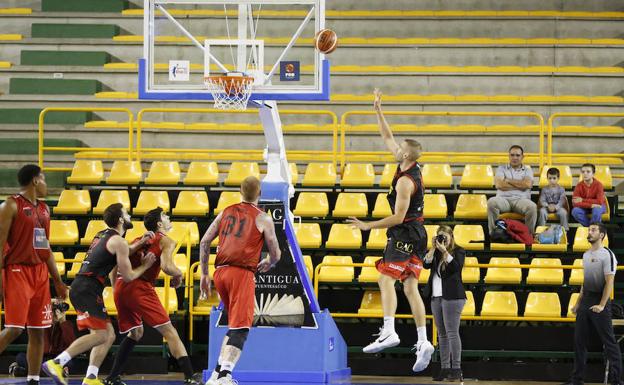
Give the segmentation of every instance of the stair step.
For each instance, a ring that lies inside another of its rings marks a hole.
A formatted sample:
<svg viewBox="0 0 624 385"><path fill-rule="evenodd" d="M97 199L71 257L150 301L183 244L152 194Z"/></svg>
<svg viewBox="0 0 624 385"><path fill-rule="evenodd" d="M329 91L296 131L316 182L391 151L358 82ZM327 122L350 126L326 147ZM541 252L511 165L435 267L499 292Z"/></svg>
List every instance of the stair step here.
<svg viewBox="0 0 624 385"><path fill-rule="evenodd" d="M12 94L28 94L67 95L92 95L101 91L102 85L98 80L90 79L54 79L32 78L10 78L9 92Z"/></svg>
<svg viewBox="0 0 624 385"><path fill-rule="evenodd" d="M44 12L122 12L123 10L128 8L128 0L41 0L41 10Z"/></svg>
<svg viewBox="0 0 624 385"><path fill-rule="evenodd" d="M0 139L0 153L7 154L18 154L22 155L33 154L38 154L38 139L24 138L10 138L6 139ZM49 147L88 147L81 140L73 139L51 139L53 138L44 140L44 146Z"/></svg>
<svg viewBox="0 0 624 385"><path fill-rule="evenodd" d="M111 57L107 52L97 51L50 51L38 50L24 51L21 51L21 65L48 65L71 66L102 66L108 63Z"/></svg>
<svg viewBox="0 0 624 385"><path fill-rule="evenodd" d="M0 110L0 124L38 124L41 109L15 108L5 108ZM82 125L89 121L93 120L94 114L90 112L75 112L53 111L46 114L44 122L50 124L61 124Z"/></svg>
<svg viewBox="0 0 624 385"><path fill-rule="evenodd" d="M64 24L32 23L31 36L34 38L112 38L120 33L120 26L112 24Z"/></svg>
<svg viewBox="0 0 624 385"><path fill-rule="evenodd" d="M20 187L17 178L18 169L6 168L2 168L0 171L0 188L12 188L17 189ZM67 177L71 173L67 172L45 172L46 182L47 186L48 184L48 189L54 189L63 188Z"/></svg>

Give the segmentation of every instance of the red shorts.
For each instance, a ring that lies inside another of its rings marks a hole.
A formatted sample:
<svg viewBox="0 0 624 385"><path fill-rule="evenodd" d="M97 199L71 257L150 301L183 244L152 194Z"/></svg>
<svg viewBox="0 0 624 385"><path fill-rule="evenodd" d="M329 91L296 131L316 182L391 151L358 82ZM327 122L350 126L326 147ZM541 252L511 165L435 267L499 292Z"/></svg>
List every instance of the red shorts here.
<svg viewBox="0 0 624 385"><path fill-rule="evenodd" d="M52 314L51 299L49 287L49 274L47 266L44 262L36 265L23 265L13 264L5 266L2 271L2 275L4 291L5 327L30 328L47 328L51 326L52 322Z"/></svg>
<svg viewBox="0 0 624 385"><path fill-rule="evenodd" d="M233 266L223 266L216 269L213 280L216 288L223 302L228 315L228 327L232 329L251 328L253 322L255 301L255 275L251 270Z"/></svg>
<svg viewBox="0 0 624 385"><path fill-rule="evenodd" d="M380 273L391 277L398 280L403 281L412 275L418 280L423 267L423 261L418 257L414 255L407 261L384 262L383 258L378 260L376 263L376 268Z"/></svg>
<svg viewBox="0 0 624 385"><path fill-rule="evenodd" d="M141 279L135 279L127 284L120 278L115 282L114 293L114 298L118 314L117 315L120 333L125 334L138 327L142 326L144 321L148 325L155 328L167 324L171 322L167 312L161 302L152 283Z"/></svg>

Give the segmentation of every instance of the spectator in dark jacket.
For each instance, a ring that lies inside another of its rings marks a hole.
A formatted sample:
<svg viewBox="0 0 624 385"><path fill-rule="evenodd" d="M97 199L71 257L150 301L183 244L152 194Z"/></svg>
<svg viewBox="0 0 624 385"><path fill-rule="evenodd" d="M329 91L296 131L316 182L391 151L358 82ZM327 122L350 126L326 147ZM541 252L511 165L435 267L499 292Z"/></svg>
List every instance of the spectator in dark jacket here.
<svg viewBox="0 0 624 385"><path fill-rule="evenodd" d="M455 244L452 228L443 225L438 228L437 234L432 240L433 247L427 253L424 260L424 268L431 269L431 273L427 284L424 290L424 296L430 296L433 316L437 328L441 363L441 372L433 378L434 381L463 381L461 366L461 342L459 334L460 317L466 301L466 297L461 275L465 257L465 250Z"/></svg>

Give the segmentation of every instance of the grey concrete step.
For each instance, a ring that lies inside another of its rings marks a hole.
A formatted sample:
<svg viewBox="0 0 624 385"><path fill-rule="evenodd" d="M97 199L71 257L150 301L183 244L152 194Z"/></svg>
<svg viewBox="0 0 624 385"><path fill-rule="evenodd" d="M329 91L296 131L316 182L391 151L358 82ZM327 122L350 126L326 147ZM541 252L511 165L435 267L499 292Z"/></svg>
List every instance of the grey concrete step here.
<svg viewBox="0 0 624 385"><path fill-rule="evenodd" d="M475 65L498 66L514 65L521 66L584 66L591 67L624 65L624 47L607 47L549 46L532 47L522 46L492 47L430 46L396 47L357 47L343 46L327 57L333 65L389 65L393 66L408 65L459 65L464 66ZM66 39L60 42L42 41L38 38L37 41L27 40L18 44L0 44L1 59L17 64L22 50L68 50L103 51L112 55L114 61L131 62L135 63L143 54L142 44L117 44L95 40L70 41ZM202 53L196 47L188 45L158 45L156 61L164 63L173 58L184 58L194 63L203 63ZM282 50L277 47L265 47L265 63L273 62ZM293 47L292 57L301 57L310 51Z"/></svg>

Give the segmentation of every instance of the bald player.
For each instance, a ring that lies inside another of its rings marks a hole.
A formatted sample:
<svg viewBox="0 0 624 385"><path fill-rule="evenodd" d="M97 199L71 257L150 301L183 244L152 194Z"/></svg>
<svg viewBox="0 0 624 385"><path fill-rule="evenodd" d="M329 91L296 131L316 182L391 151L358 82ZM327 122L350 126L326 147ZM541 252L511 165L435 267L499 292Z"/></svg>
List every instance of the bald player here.
<svg viewBox="0 0 624 385"><path fill-rule="evenodd" d="M242 182L240 190L243 202L228 207L216 217L202 238L200 248L201 276L201 287L202 295L210 295L210 279L208 265L211 243L218 235L219 241L215 263L214 284L228 314L228 331L223 342L217 365L206 385L232 385L237 383L231 376L234 367L239 359L253 321L255 298L255 271L263 273L273 268L280 261L281 253L272 218L257 206L260 195L260 181L255 177L249 176ZM267 245L269 255L260 261L261 252L265 241Z"/></svg>

